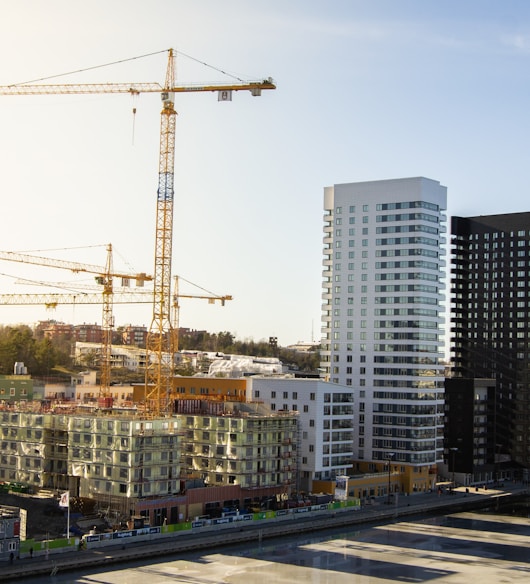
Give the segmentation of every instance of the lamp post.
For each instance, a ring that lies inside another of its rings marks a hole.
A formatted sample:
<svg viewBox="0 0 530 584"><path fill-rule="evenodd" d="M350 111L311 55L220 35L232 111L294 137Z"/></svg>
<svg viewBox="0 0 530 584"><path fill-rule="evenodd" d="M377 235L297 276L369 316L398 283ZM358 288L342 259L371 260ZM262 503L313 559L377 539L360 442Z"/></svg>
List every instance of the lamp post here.
<svg viewBox="0 0 530 584"><path fill-rule="evenodd" d="M459 449L455 447L450 448L450 449L452 456L452 486L453 490L456 486L455 481L455 457L456 453Z"/></svg>
<svg viewBox="0 0 530 584"><path fill-rule="evenodd" d="M388 485L387 500L387 504L390 504L390 500L391 480L391 461L394 457L394 453L390 453L387 455L388 475Z"/></svg>

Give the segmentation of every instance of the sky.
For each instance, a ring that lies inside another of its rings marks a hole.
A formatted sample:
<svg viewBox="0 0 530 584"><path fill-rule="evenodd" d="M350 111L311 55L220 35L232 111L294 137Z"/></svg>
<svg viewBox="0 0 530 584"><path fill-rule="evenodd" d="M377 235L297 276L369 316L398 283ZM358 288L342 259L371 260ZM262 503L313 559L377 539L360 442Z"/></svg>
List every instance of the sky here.
<svg viewBox="0 0 530 584"><path fill-rule="evenodd" d="M94 0L85 3L68 0L2 0L0 27L0 86L60 76L46 83L164 82L168 48L177 50L177 83L196 83L273 78L278 87L256 99L247 92L235 93L231 102L219 103L213 93L177 94L173 259L172 274L180 276L180 293L200 296L206 292L234 297L223 307L198 299L181 299L180 326L213 332L230 331L240 340L277 338L280 346L321 339L323 187L341 183L418 176L435 179L448 188L448 217L528 211L528 159L530 72L530 4L525 0L252 0ZM160 96L96 95L0 96L0 189L2 212L0 249L104 266L107 243L113 243L115 271L153 273L160 116ZM4 261L0 265L0 293L45 293L63 289L21 283L22 279L75 287L94 280L68 271ZM35 323L41 320L101 323L101 306L64 305L51 312L39 306L0 306L0 324ZM115 305L115 324L151 325L151 305Z"/></svg>

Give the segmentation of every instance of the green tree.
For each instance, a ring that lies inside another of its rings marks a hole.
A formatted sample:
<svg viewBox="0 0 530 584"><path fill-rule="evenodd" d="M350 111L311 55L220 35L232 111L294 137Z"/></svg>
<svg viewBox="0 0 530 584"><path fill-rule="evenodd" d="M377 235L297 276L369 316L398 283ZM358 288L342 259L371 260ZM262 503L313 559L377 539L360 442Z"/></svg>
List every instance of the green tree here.
<svg viewBox="0 0 530 584"><path fill-rule="evenodd" d="M34 364L31 373L34 375L50 375L55 367L69 367L71 363L71 359L69 350L65 351L59 339L53 341L48 338L44 338L35 342L34 349Z"/></svg>
<svg viewBox="0 0 530 584"><path fill-rule="evenodd" d="M23 362L27 368L29 373L33 375L49 375L56 365L68 367L71 365L70 350L70 342L63 339L52 340L43 336L36 338L32 329L26 325L20 325L15 327L7 326L0 327L0 375L12 374L15 362Z"/></svg>
<svg viewBox="0 0 530 584"><path fill-rule="evenodd" d="M35 342L32 330L27 325L22 325L15 327L2 327L0 330L0 374L12 374L15 362L24 362L25 366L30 370L34 364L34 348Z"/></svg>

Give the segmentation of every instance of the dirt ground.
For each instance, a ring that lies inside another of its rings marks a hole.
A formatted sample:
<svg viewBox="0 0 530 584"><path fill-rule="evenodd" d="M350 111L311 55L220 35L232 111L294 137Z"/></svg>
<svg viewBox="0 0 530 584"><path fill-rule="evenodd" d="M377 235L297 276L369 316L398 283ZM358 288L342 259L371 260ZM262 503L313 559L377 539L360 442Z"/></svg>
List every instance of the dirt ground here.
<svg viewBox="0 0 530 584"><path fill-rule="evenodd" d="M26 538L38 540L60 537L67 530L67 517L64 509L60 508L56 499L52 498L40 498L29 495L3 494L0 494L0 505L5 505L17 507L27 510Z"/></svg>

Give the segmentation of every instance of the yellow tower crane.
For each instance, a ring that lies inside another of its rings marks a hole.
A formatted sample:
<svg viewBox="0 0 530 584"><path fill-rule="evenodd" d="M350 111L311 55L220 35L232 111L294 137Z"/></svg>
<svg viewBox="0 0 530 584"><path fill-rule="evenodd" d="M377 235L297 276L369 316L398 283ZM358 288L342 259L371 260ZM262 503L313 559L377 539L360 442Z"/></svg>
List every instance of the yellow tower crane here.
<svg viewBox="0 0 530 584"><path fill-rule="evenodd" d="M145 389L145 398L146 406L155 416L168 413L173 367L173 358L172 354L173 336L171 321L171 272L173 229L174 169L176 114L174 106L175 94L181 92L219 92L219 101L230 101L231 91L248 90L254 96L260 96L262 91L277 88L271 78L257 81L242 81L235 83L203 84L179 84L175 83L174 49L169 49L164 87L157 83L54 84L38 85L24 84L0 86L0 95L86 94L101 93L127 93L133 95L144 93L160 93L163 104L161 115L159 162L159 174L157 196L153 305L153 314L147 341L147 359Z"/></svg>
<svg viewBox="0 0 530 584"><path fill-rule="evenodd" d="M135 280L138 287L143 287L144 282L153 280L152 276L142 273L135 274L115 273L112 266L112 244L107 244L107 258L105 267L89 264L85 264L71 261L48 258L7 251L0 251L0 260L10 261L69 270L75 273L85 273L96 274L95 278L98 285L102 286L102 295L97 295L97 302L103 306L102 327L102 347L100 392L103 397L108 397L110 382L111 354L113 322L113 307L114 295L113 278L120 278L125 281ZM38 295L31 295L36 302L26 302L50 305L59 300L53 299L48 295L39 302ZM17 295L4 295L3 304L16 304ZM85 297L83 302L83 294L75 295L76 304L93 303L88 301L89 295ZM138 298L145 296L147 302L147 295L144 291L142 296L132 294Z"/></svg>

